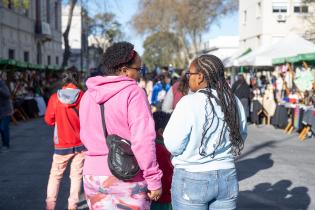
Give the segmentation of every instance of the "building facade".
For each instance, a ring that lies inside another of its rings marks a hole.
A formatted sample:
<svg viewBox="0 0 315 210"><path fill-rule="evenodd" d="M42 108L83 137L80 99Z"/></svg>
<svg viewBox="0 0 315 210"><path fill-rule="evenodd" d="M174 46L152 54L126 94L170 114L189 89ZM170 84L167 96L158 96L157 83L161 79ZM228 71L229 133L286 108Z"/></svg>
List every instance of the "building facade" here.
<svg viewBox="0 0 315 210"><path fill-rule="evenodd" d="M68 62L67 66L75 66L77 69L85 71L88 69L88 24L86 20L87 16L87 11L80 6L75 6L73 13L71 25L69 33L69 44L71 48L71 55ZM69 13L69 6L62 6L62 31L66 30ZM64 42L62 39L63 43L62 47L64 50Z"/></svg>
<svg viewBox="0 0 315 210"><path fill-rule="evenodd" d="M315 40L315 27L314 23L315 13L315 7L313 3L304 4L302 0L239 0L239 10L240 20L239 24L240 30L240 48L244 50L250 48L255 49L263 45L271 44L286 36L289 33L295 33L309 40Z"/></svg>
<svg viewBox="0 0 315 210"><path fill-rule="evenodd" d="M11 59L46 66L54 65L60 67L62 60L62 42L61 19L61 1L57 0L0 0L0 59Z"/></svg>
<svg viewBox="0 0 315 210"><path fill-rule="evenodd" d="M224 60L229 57L231 56L238 51L239 47L239 36L218 36L218 37L211 39L204 43L204 48L201 53L205 53L212 54L218 57L222 60Z"/></svg>

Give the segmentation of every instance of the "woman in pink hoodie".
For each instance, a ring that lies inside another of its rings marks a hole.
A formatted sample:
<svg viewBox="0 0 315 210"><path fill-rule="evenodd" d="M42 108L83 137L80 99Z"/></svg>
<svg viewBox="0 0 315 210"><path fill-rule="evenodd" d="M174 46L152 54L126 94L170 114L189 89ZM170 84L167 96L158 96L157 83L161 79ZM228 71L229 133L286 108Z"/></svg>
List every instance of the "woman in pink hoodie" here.
<svg viewBox="0 0 315 210"><path fill-rule="evenodd" d="M127 42L120 42L114 44L105 51L103 59L104 73L107 76L98 76L88 79L86 83L88 89L83 96L80 105L80 136L82 141L87 149L83 172L84 188L88 204L90 209L139 209L144 210L150 208L150 200L158 200L161 195L161 181L162 173L156 161L155 140L155 130L154 123L145 92L138 86L136 81L139 76L139 72L141 68L141 60L133 45ZM101 116L100 104L104 104L105 109L104 113L108 134L115 134L131 142L131 147L140 167L141 171L132 181L125 182L118 179L112 175L108 167L107 159L108 157L108 149L104 135Z"/></svg>

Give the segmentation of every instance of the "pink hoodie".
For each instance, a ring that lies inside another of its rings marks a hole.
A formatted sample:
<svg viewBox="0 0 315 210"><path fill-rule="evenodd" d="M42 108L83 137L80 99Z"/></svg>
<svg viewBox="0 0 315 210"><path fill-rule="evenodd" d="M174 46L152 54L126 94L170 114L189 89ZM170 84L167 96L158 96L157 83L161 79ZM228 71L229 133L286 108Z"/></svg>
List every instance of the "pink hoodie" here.
<svg viewBox="0 0 315 210"><path fill-rule="evenodd" d="M134 181L139 181L145 179L148 185L148 190L158 190L161 186L162 171L160 170L156 160L155 139L155 130L154 123L147 98L144 91L137 85L136 81L127 77L119 76L96 76L87 80L86 84L88 89L83 96L81 100L79 113L80 115L80 136L81 140L87 149L83 172L85 175L108 176L112 175L108 167L107 160L108 149L106 144L102 126L100 108L99 104L104 103L105 107L105 117L107 130L109 134L116 134L131 141L133 151L142 171Z"/></svg>

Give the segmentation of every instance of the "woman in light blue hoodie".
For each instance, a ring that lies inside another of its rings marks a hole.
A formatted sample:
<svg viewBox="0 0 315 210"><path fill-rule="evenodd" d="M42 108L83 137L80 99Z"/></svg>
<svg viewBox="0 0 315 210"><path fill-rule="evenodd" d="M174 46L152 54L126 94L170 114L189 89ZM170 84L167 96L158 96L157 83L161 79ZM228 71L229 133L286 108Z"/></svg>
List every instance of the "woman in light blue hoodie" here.
<svg viewBox="0 0 315 210"><path fill-rule="evenodd" d="M175 169L173 175L172 190L172 205L174 210L183 210L188 209L201 210L216 209L225 210L236 209L236 202L238 195L238 183L234 160L235 156L239 155L244 145L244 141L247 135L246 118L245 113L240 101L232 92L224 77L224 67L220 59L212 55L202 55L194 60L191 64L189 70L186 75L189 79L189 86L193 94L185 96L179 101L163 134L165 145L172 155L172 163Z"/></svg>

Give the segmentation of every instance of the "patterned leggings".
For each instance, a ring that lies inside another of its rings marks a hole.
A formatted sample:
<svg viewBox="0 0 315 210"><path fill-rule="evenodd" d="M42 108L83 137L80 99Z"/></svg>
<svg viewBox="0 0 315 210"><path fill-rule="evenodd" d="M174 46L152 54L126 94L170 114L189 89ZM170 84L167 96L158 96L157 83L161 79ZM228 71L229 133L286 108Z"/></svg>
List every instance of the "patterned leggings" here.
<svg viewBox="0 0 315 210"><path fill-rule="evenodd" d="M147 185L145 181L137 182L124 182L119 180L113 176L101 176L83 175L84 189L89 209L94 210L114 210L118 209L127 210L150 210L150 201L147 195Z"/></svg>

